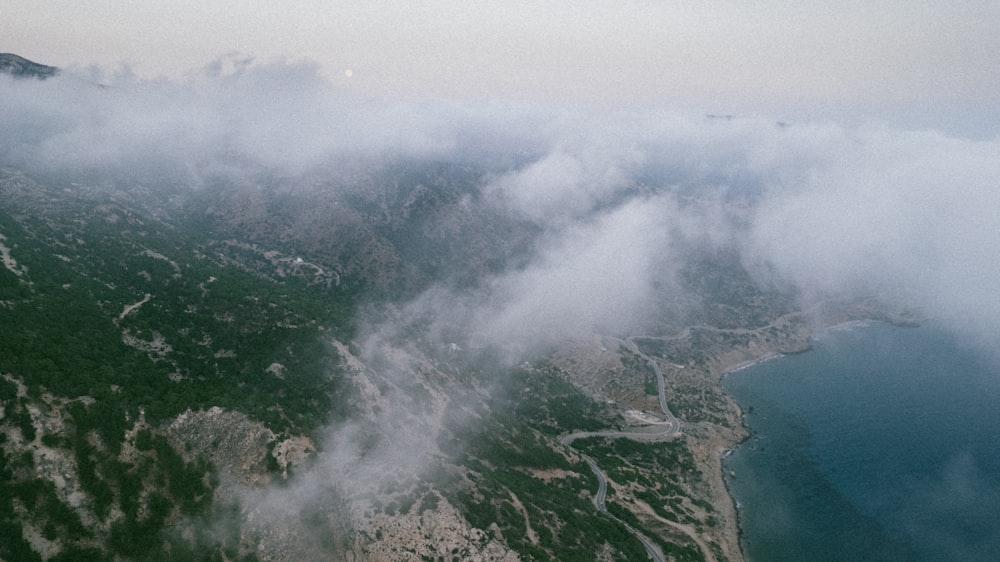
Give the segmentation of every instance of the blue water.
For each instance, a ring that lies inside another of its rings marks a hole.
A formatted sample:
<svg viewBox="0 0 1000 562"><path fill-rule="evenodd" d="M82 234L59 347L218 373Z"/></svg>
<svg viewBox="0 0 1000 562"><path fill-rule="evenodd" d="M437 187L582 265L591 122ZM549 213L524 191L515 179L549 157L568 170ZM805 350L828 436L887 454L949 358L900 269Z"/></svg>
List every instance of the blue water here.
<svg viewBox="0 0 1000 562"><path fill-rule="evenodd" d="M870 326L828 332L816 341L813 351L770 361L726 376L724 385L745 411L745 420L753 436L726 460L729 487L741 507L744 551L751 562L842 560L970 561L1000 560L1000 370L995 362L984 359L939 327L901 328L876 323Z"/></svg>

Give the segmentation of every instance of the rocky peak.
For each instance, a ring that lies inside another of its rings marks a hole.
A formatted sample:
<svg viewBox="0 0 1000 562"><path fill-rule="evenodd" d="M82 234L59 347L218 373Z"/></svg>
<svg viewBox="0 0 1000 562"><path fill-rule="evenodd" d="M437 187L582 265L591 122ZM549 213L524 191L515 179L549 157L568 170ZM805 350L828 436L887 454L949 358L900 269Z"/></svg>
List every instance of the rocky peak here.
<svg viewBox="0 0 1000 562"><path fill-rule="evenodd" d="M33 62L15 54L7 53L0 53L0 73L9 74L17 78L26 78L31 77L40 79L44 79L56 75L59 71L57 67L48 66Z"/></svg>

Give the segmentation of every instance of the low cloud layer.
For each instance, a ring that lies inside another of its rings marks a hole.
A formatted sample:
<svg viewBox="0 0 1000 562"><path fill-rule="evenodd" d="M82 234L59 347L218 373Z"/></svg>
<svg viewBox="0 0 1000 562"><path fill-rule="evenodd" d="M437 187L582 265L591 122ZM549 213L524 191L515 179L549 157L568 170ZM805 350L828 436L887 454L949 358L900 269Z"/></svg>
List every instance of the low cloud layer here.
<svg viewBox="0 0 1000 562"><path fill-rule="evenodd" d="M929 315L944 320L962 332L988 340L1000 334L1000 306L994 296L994 281L1000 274L1000 240L994 234L1000 226L1000 216L995 211L1000 201L1000 163L997 142L972 142L953 139L934 133L903 133L881 130L863 130L844 135L840 142L830 147L839 157L828 165L814 169L802 184L773 186L757 210L749 251L758 259L767 261L803 289L820 293L861 292L922 309Z"/></svg>
<svg viewBox="0 0 1000 562"><path fill-rule="evenodd" d="M488 294L470 297L474 308L463 313L484 338L502 343L524 334L572 334L588 330L627 331L641 310L650 309L651 284L671 281L671 232L712 243L737 242L747 263L765 263L807 295L863 293L914 306L984 339L1000 333L1000 303L990 295L1000 270L1000 204L1000 141L968 141L937 133L819 124L780 125L766 120L720 119L665 113L600 113L510 104L498 101L391 104L355 97L333 87L309 63L261 64L234 54L180 80L139 80L126 72L63 76L43 82L1 78L0 159L46 172L90 170L160 178L197 188L207 179L264 170L293 177L400 159L474 163L494 171L482 179L480 204L501 205L544 229L528 266L501 274L483 284Z"/></svg>

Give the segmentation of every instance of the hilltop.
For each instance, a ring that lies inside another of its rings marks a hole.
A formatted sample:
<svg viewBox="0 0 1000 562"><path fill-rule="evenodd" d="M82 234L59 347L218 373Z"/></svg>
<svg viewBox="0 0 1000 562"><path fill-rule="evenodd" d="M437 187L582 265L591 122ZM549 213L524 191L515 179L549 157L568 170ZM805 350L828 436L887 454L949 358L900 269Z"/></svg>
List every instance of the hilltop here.
<svg viewBox="0 0 1000 562"><path fill-rule="evenodd" d="M58 68L33 62L15 54L7 53L0 53L0 73L9 74L18 78L30 78L45 79L58 74L59 70Z"/></svg>

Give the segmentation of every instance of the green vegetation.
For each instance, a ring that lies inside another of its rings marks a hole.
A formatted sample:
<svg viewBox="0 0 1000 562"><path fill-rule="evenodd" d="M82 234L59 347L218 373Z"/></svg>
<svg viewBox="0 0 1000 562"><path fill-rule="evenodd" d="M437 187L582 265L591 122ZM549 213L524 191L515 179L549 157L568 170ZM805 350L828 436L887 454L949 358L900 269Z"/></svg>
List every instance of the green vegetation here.
<svg viewBox="0 0 1000 562"><path fill-rule="evenodd" d="M638 487L633 493L635 497L647 503L662 517L675 521L700 525L701 521L690 505L691 490L699 490L705 486L703 476L683 438L666 442L642 443L627 439L616 439L596 437L574 441L574 447L593 457L611 480L618 482L630 482ZM698 502L697 506L710 515L715 509L707 502Z"/></svg>
<svg viewBox="0 0 1000 562"><path fill-rule="evenodd" d="M474 488L457 479L442 483L446 497L461 510L472 525L485 530L496 524L509 545L527 560L593 560L594 553L609 544L618 559L646 559L645 548L626 529L609 518L598 516L590 498L598 483L583 460L571 461L566 449L558 443L568 427L594 431L608 426L608 413L564 380L556 368L544 365L531 373L519 371L511 374L509 393L495 398L490 407L493 414L480 421L469 434L455 441L467 445L452 452L465 468ZM537 539L536 544L529 539L523 513L514 506L512 494L521 499ZM454 442L441 442L442 448Z"/></svg>
<svg viewBox="0 0 1000 562"><path fill-rule="evenodd" d="M20 441L63 450L75 463L76 473L68 475L86 496L85 509L102 522L113 521L108 537L96 537L57 493L50 480L37 476L32 453L6 454L23 446L0 447L0 560L39 560L22 536L26 525L63 545L57 560L103 560L118 555L133 559L196 559L238 544L238 534L220 546L216 536L174 537L164 531L169 520L208 516L216 480L213 468L204 460L187 462L155 428L183 412L218 406L243 412L281 434L303 434L347 414L337 366L324 338L351 335L353 295L324 290L297 279L279 282L243 271L202 247L197 241L174 226L110 201L71 201L46 200L29 214L0 209L0 230L23 275L0 266L0 429L15 429ZM149 426L139 431L133 445L143 454L135 464L119 461L126 434L142 414ZM66 432L39 431L35 424L56 408L63 413L54 422ZM26 387L26 395L18 398L16 379ZM187 552L191 556L167 557L163 552Z"/></svg>
<svg viewBox="0 0 1000 562"><path fill-rule="evenodd" d="M30 273L31 285L12 275L0 277L0 294L12 304L0 310L0 338L7 352L0 354L0 373L15 373L36 394L43 391L71 398L88 395L116 409L112 419L135 418L141 407L152 422L172 417L185 410L211 407L238 408L275 429L306 431L343 412L337 399L336 366L329 361L320 330L321 326L350 327L347 304L312 288L280 285L223 266L197 254L197 245L178 246L179 233L145 229L141 242L99 217L81 224L79 219L68 221L78 227L71 232L48 232L53 239L73 238L87 241L74 247L68 262L51 254L39 236L53 225L42 219L21 219L34 231L31 237L18 222L0 212L0 231L19 241L17 259ZM119 320L124 308L142 300L144 291L151 299ZM265 371L273 362L284 365L284 380ZM170 348L161 353L150 343L159 340ZM123 332L140 343L130 346L123 338ZM171 257L153 259L147 254Z"/></svg>

